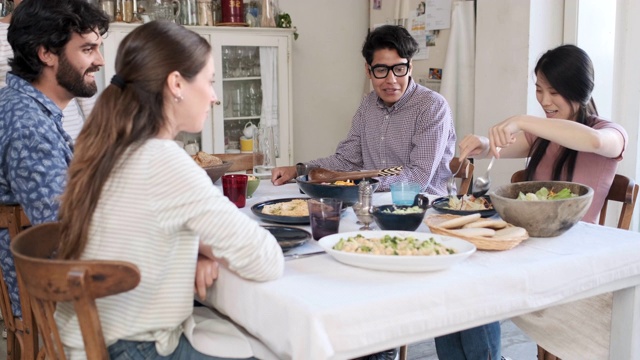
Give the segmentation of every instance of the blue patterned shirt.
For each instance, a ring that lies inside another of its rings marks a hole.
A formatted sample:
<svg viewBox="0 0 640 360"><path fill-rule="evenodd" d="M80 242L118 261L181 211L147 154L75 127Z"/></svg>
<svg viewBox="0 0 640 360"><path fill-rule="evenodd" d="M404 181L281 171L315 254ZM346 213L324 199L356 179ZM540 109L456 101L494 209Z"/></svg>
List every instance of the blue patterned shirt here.
<svg viewBox="0 0 640 360"><path fill-rule="evenodd" d="M66 184L67 169L73 154L72 138L62 129L62 112L55 103L26 81L10 73L7 76L7 86L0 90L0 203L5 204L20 203L32 224L56 221L60 197ZM14 315L20 317L21 313L13 258L9 248L9 238L7 229L1 229L0 234L0 263L9 291Z"/></svg>

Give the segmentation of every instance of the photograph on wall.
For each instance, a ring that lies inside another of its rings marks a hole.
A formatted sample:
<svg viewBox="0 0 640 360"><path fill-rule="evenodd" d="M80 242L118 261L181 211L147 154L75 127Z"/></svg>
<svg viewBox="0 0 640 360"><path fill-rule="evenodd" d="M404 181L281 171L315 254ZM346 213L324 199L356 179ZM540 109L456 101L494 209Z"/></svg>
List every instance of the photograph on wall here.
<svg viewBox="0 0 640 360"><path fill-rule="evenodd" d="M441 80L442 78L442 69L440 68L429 68L429 72L428 77L430 80Z"/></svg>

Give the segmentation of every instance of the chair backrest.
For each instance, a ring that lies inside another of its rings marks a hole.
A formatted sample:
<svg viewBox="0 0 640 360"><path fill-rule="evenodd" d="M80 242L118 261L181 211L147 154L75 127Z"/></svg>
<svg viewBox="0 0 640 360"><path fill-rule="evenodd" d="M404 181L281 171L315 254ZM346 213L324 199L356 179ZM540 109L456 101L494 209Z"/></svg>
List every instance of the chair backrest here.
<svg viewBox="0 0 640 360"><path fill-rule="evenodd" d="M263 154L257 153L256 154L250 153L229 154L225 153L226 154L212 154L215 156L220 158L221 160L233 162L232 166L226 172L234 172L245 171L250 174L253 173L253 168L254 164L262 163L263 159Z"/></svg>
<svg viewBox="0 0 640 360"><path fill-rule="evenodd" d="M87 359L109 359L96 305L95 299L128 291L136 287L140 281L140 272L136 266L128 262L99 260L59 260L54 258L60 242L60 228L58 223L48 223L35 226L20 233L13 242L11 246L17 271L23 279L26 290L31 298L31 302L40 335L44 343L44 350L47 357L53 359L66 359L63 347L53 316L56 302L72 302L77 316L83 338Z"/></svg>
<svg viewBox="0 0 640 360"><path fill-rule="evenodd" d="M619 201L622 205L620 215L618 221L617 228L629 230L634 209L640 186L631 179L623 175L616 174L608 193L600 213L599 222L600 225L604 225L606 217L608 203L611 201Z"/></svg>
<svg viewBox="0 0 640 360"><path fill-rule="evenodd" d="M599 221L599 225L604 225L606 219L608 204L611 201L616 201L622 204L621 210L617 225L617 228L628 230L630 229L631 221L634 210L637 197L640 186L631 179L623 175L616 174L610 188L600 212ZM525 170L519 170L512 175L511 182L518 182L525 181Z"/></svg>
<svg viewBox="0 0 640 360"><path fill-rule="evenodd" d="M18 318L13 315L8 287L4 279L2 268L0 268L0 308L2 312L7 332L7 354L8 358L13 358L19 354L22 359L34 359L36 355L38 346L38 341L35 320L30 310L31 306L29 295L24 291L21 278L17 277L22 313L22 317ZM26 227L31 225L28 218L19 204L0 204L0 229L7 229L10 241L14 240L19 232L20 232Z"/></svg>
<svg viewBox="0 0 640 360"><path fill-rule="evenodd" d="M511 183L521 182L526 181L525 172L524 168L523 170L516 171L512 176L511 179Z"/></svg>
<svg viewBox="0 0 640 360"><path fill-rule="evenodd" d="M451 160L449 165L451 172L457 172L453 174L455 178L461 179L458 189L458 195L463 195L468 193L470 188L472 177L473 179L474 165L466 158L462 163L461 167L460 159L456 157Z"/></svg>

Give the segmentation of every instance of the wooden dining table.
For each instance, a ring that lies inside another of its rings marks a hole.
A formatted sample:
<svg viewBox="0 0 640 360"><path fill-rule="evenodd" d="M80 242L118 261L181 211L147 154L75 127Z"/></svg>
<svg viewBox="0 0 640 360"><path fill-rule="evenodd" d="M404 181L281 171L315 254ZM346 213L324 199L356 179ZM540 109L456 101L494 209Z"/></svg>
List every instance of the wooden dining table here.
<svg viewBox="0 0 640 360"><path fill-rule="evenodd" d="M509 251L477 251L464 261L445 270L432 272L388 272L350 266L339 262L327 254L287 260L283 277L274 281L259 283L243 279L223 268L218 280L208 293L207 303L227 315L265 346L265 352L255 352L258 358L295 359L348 359L407 344L608 292L613 292L610 359L640 359L640 233L580 222L563 234L552 238L529 238ZM254 195L240 211L266 225L251 212L251 206L268 200L306 196L292 183L276 187L264 179ZM341 216L340 233L360 229L352 209L348 208ZM286 253L305 253L316 252L322 249L312 238L306 244ZM373 205L391 204L390 193L375 193L373 199ZM298 227L309 231L309 225L282 225ZM416 231L430 232L423 223Z"/></svg>

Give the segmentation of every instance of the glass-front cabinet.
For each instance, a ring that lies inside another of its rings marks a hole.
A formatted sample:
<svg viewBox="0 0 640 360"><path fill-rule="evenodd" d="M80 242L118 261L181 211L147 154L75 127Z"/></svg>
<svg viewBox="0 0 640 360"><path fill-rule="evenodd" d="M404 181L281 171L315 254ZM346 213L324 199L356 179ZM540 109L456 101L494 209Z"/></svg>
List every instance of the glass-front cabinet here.
<svg viewBox="0 0 640 360"><path fill-rule="evenodd" d="M257 128L271 126L274 133L278 166L290 165L292 161L291 61L292 31L288 29L261 28L212 27L188 26L188 28L200 34L212 45L216 72L214 86L219 101L212 105L212 110L202 132L197 134L181 133L176 140L183 145L197 144L197 148L210 153L230 153L253 152L253 139L244 135L257 134ZM111 23L109 34L104 40L104 53L105 59L104 80L107 85L114 73L115 56L118 44L137 25L116 23ZM186 148L191 151L195 149L193 145Z"/></svg>

